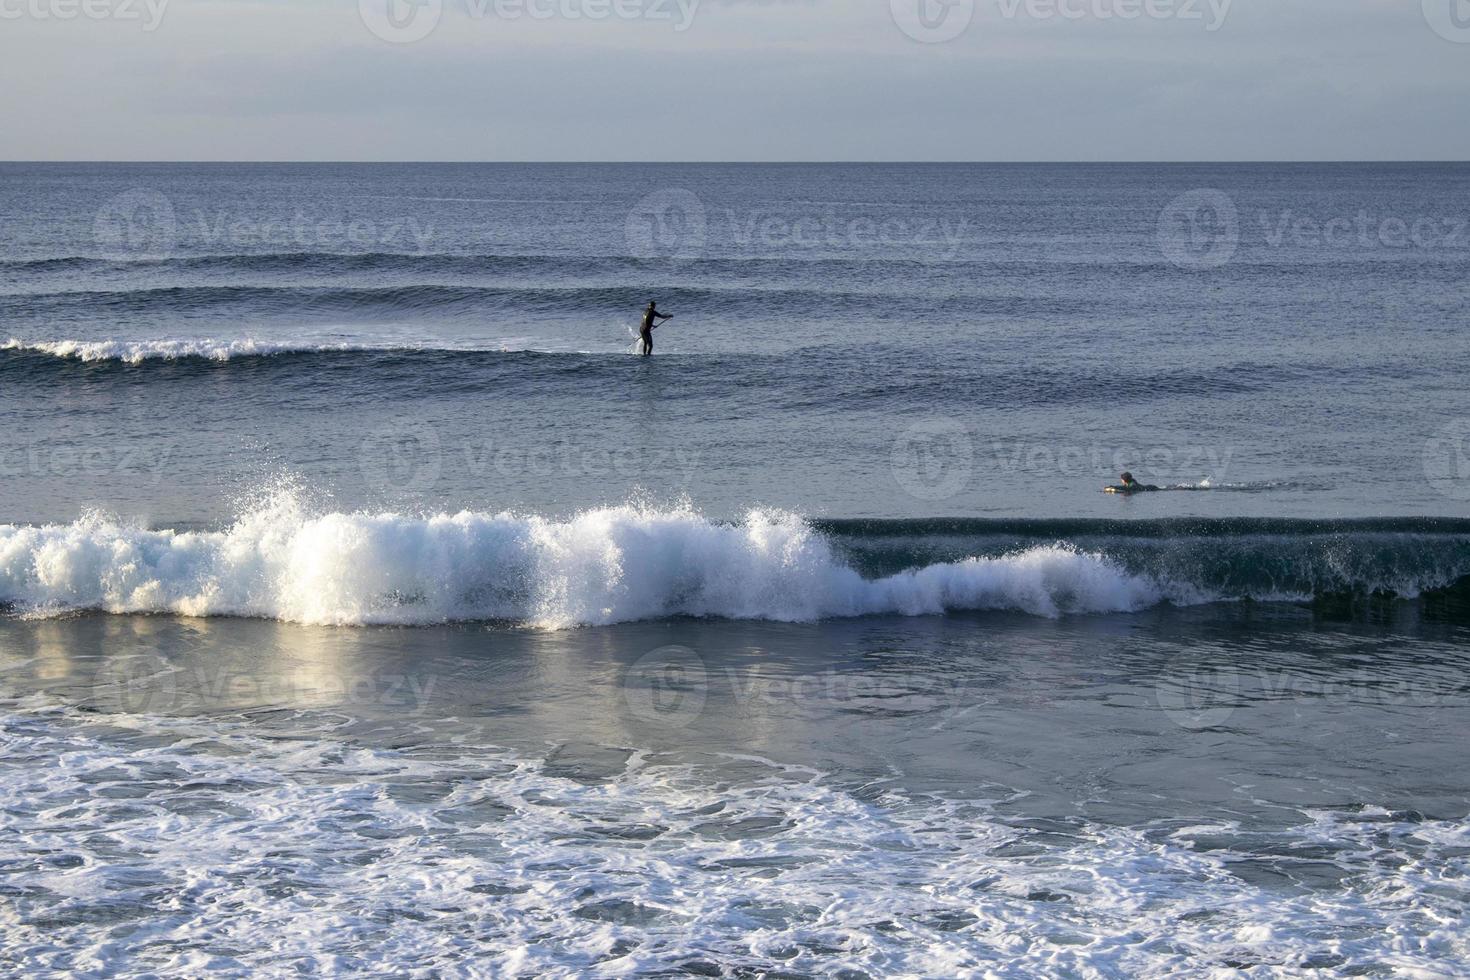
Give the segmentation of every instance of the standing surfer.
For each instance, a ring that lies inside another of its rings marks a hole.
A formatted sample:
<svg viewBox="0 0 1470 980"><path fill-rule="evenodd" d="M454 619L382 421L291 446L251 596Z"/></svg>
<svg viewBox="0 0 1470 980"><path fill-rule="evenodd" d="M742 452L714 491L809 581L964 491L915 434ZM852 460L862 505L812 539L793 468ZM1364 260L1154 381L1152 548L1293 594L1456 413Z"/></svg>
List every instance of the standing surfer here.
<svg viewBox="0 0 1470 980"><path fill-rule="evenodd" d="M659 325L658 321L672 318L672 315L660 314L656 308L656 301L650 300L642 319L640 330L642 345L642 356L650 356L653 349L652 331Z"/></svg>

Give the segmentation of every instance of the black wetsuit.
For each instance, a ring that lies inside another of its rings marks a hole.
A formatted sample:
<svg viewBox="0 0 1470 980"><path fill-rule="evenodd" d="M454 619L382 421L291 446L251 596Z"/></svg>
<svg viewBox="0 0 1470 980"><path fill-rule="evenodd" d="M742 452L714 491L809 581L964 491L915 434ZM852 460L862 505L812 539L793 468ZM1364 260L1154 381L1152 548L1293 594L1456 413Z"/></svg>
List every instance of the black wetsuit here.
<svg viewBox="0 0 1470 980"><path fill-rule="evenodd" d="M640 329L640 334L642 342L642 353L645 357L651 355L653 348L652 330L657 326L657 319L668 319L669 315L660 314L651 306L644 313Z"/></svg>

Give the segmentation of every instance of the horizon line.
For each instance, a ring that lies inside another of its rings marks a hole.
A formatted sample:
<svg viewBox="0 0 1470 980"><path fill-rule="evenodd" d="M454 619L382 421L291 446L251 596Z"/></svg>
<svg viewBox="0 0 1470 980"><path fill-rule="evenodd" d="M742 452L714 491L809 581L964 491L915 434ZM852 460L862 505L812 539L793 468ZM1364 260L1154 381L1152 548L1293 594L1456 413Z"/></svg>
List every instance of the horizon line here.
<svg viewBox="0 0 1470 980"><path fill-rule="evenodd" d="M346 159L180 159L3 159L0 165L151 165L155 164L220 165L403 165L426 166L474 165L499 166L522 165L597 166L823 166L846 165L922 166L1175 166L1198 165L1369 165L1470 164L1470 159L1433 158L1411 159L1172 159L1068 160L968 160L840 159L748 160L504 160L439 159L435 160Z"/></svg>

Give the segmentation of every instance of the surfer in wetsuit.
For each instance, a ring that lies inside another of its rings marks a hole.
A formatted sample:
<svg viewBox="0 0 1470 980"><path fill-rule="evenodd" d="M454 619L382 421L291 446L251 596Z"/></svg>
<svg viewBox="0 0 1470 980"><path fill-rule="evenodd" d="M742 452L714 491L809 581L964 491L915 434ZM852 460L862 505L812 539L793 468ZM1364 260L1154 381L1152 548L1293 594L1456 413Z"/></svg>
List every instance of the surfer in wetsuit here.
<svg viewBox="0 0 1470 980"><path fill-rule="evenodd" d="M1144 492L1157 492L1162 489L1157 486L1139 484L1130 472L1123 472L1121 476L1121 485L1106 488L1106 492L1117 494L1132 494Z"/></svg>
<svg viewBox="0 0 1470 980"><path fill-rule="evenodd" d="M643 315L640 330L642 345L641 352L643 356L651 355L653 347L652 331L659 325L658 321L672 318L672 315L660 314L656 309L656 301L651 299Z"/></svg>

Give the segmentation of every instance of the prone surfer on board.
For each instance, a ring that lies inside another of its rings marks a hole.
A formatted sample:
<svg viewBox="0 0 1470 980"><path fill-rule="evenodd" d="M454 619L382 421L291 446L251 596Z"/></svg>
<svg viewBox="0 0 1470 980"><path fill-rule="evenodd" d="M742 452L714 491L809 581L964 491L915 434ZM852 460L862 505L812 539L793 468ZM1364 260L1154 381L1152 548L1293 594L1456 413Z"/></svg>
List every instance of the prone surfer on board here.
<svg viewBox="0 0 1470 980"><path fill-rule="evenodd" d="M641 353L644 357L652 354L653 346L652 331L657 328L659 320L666 320L673 316L659 313L656 308L656 301L651 299L644 313L640 328L640 335L642 343Z"/></svg>
<svg viewBox="0 0 1470 980"><path fill-rule="evenodd" d="M1106 487L1104 493L1127 495L1145 492L1157 492L1162 489L1157 486L1139 484L1130 472L1123 472L1121 476L1122 485Z"/></svg>

